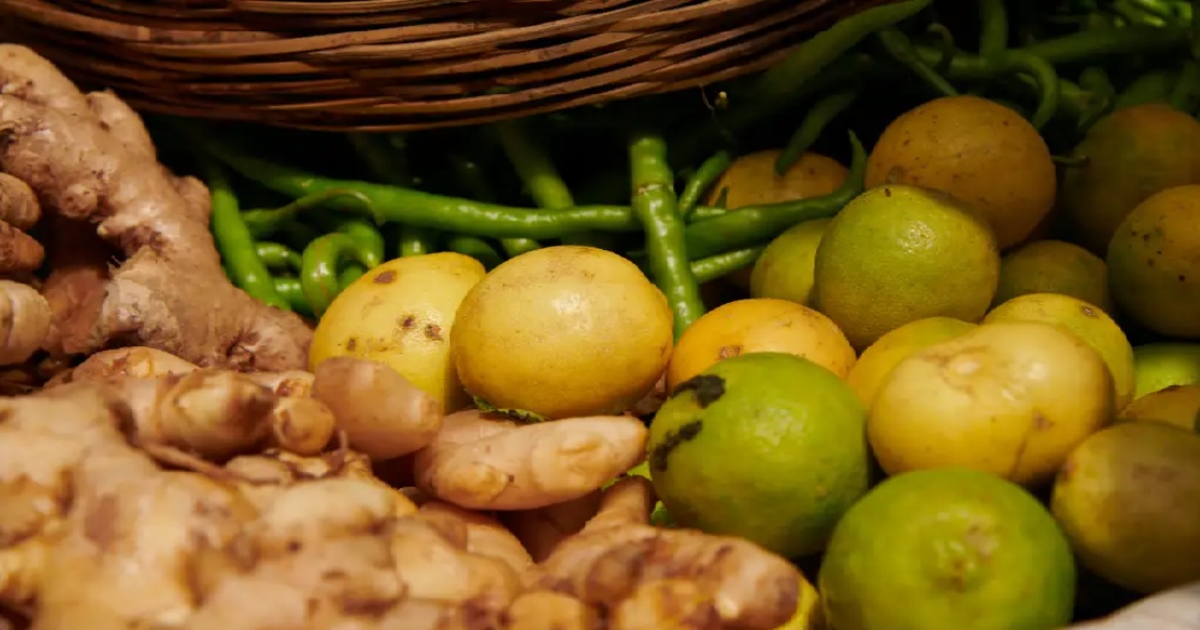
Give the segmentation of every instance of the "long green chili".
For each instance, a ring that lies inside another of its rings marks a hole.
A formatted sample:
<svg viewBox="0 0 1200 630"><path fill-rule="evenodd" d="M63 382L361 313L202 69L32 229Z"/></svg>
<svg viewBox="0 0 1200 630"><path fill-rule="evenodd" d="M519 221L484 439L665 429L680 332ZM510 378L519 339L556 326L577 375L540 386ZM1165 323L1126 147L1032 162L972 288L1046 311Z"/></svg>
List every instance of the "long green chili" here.
<svg viewBox="0 0 1200 630"><path fill-rule="evenodd" d="M678 205L680 215L686 220L692 214L700 200L732 164L732 157L727 151L718 151L702 163L687 181L679 197Z"/></svg>
<svg viewBox="0 0 1200 630"><path fill-rule="evenodd" d="M832 93L816 102L808 111L797 130L791 137L777 158L775 164L776 173L783 176L818 139L828 124L838 115L853 104L860 94L859 89L850 89Z"/></svg>
<svg viewBox="0 0 1200 630"><path fill-rule="evenodd" d="M667 163L667 151L665 142L658 134L636 134L631 140L629 146L633 211L643 224L645 232L645 246L652 277L666 296L674 316L674 329L676 338L705 312L705 308L700 296L697 282L690 265L683 221L678 211L673 174Z"/></svg>
<svg viewBox="0 0 1200 630"><path fill-rule="evenodd" d="M214 240L228 274L237 286L253 297L266 304L285 310L291 310L289 304L276 293L269 271L258 255L253 235L242 219L236 196L222 166L208 159L201 159L200 165L211 195L211 211L210 222Z"/></svg>

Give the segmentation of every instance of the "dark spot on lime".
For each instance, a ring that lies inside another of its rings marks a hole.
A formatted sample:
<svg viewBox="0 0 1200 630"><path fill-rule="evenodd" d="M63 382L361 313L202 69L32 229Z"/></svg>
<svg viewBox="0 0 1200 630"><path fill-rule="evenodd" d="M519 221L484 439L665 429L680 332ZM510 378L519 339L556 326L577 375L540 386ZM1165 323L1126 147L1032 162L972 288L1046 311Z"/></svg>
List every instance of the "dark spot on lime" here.
<svg viewBox="0 0 1200 630"><path fill-rule="evenodd" d="M650 465L653 471L663 472L667 470L668 464L667 459L671 452L683 444L695 438L703 428L703 423L699 420L695 420L681 426L677 429L667 433L661 444L654 448L650 455Z"/></svg>
<svg viewBox="0 0 1200 630"><path fill-rule="evenodd" d="M374 276L373 281L378 284L388 284L394 281L396 274L394 271L388 270Z"/></svg>
<svg viewBox="0 0 1200 630"><path fill-rule="evenodd" d="M671 397L675 398L687 391L694 391L697 403L702 409L707 407L714 402L720 399L725 394L724 379L719 376L701 374L678 385L672 393Z"/></svg>

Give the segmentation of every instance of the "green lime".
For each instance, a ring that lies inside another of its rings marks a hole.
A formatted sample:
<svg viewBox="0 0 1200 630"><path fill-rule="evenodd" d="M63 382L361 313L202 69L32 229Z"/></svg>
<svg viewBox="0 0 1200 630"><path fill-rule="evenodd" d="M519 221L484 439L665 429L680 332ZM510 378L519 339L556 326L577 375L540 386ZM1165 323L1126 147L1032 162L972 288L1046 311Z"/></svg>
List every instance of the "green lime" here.
<svg viewBox="0 0 1200 630"><path fill-rule="evenodd" d="M1193 385L1200 384L1200 343L1174 342L1160 342L1141 345L1133 349L1134 363L1135 399L1174 385Z"/></svg>
<svg viewBox="0 0 1200 630"><path fill-rule="evenodd" d="M741 536L789 558L822 551L838 519L868 489L869 460L864 431L866 412L854 391L831 371L796 355L780 353L750 353L723 360L677 387L672 397L662 406L650 426L649 453L651 476L657 493L678 524L716 534Z"/></svg>
<svg viewBox="0 0 1200 630"><path fill-rule="evenodd" d="M847 512L834 533L821 568L818 582L828 623L838 630L1045 630L1066 625L1072 616L1076 570L1068 542L1049 512L1021 487L986 472L946 467L902 474L884 481Z"/></svg>
<svg viewBox="0 0 1200 630"><path fill-rule="evenodd" d="M802 222L782 233L767 246L756 262L750 280L750 295L756 298L777 298L811 306L816 252L824 232L833 219L825 218Z"/></svg>

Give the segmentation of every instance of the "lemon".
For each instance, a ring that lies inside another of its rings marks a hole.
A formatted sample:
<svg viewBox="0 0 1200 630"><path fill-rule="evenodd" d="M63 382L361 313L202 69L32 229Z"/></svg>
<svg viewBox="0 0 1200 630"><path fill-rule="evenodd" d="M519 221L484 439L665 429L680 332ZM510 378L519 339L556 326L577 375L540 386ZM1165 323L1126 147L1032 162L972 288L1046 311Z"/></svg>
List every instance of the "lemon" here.
<svg viewBox="0 0 1200 630"><path fill-rule="evenodd" d="M908 323L884 335L864 351L847 377L847 381L860 397L869 410L879 386L895 365L908 356L928 346L951 339L974 328L975 324L948 317L932 317Z"/></svg>
<svg viewBox="0 0 1200 630"><path fill-rule="evenodd" d="M863 434L864 410L852 389L830 371L795 355L780 353L754 353L723 360L678 387L650 424L648 449L652 484L678 524L711 533L743 537L784 556L796 557L821 551L840 516L868 489L868 453Z"/></svg>
<svg viewBox="0 0 1200 630"><path fill-rule="evenodd" d="M832 221L818 248L814 270L816 307L836 322L856 349L864 349L886 333L914 320L943 315L974 323L983 317L994 296L999 272L999 253L986 223L965 206L944 194L911 186L887 185L869 190L850 202Z"/></svg>
<svg viewBox="0 0 1200 630"><path fill-rule="evenodd" d="M1121 224L1109 245L1107 260L1112 294L1117 305L1140 324L1150 330L1169 337L1196 339L1200 337L1200 223L1195 218L1200 215L1200 184L1168 189L1153 195L1132 210Z"/></svg>
<svg viewBox="0 0 1200 630"><path fill-rule="evenodd" d="M1151 103L1118 110L1092 126L1084 139L1074 151L1072 156L1085 159L1081 165L1065 169L1059 201L1064 216L1083 245L1097 254L1104 255L1111 239L1126 216L1143 201L1162 190L1186 184L1200 184L1200 124L1194 118L1163 103Z"/></svg>
<svg viewBox="0 0 1200 630"><path fill-rule="evenodd" d="M1056 240L1044 240L1030 243L1008 253L1002 258L998 288L992 304L999 304L1021 295L1036 293L1055 293L1069 295L1100 307L1109 313L1113 312L1109 290L1107 266L1103 260L1078 245Z"/></svg>
<svg viewBox="0 0 1200 630"><path fill-rule="evenodd" d="M784 300L761 298L738 300L721 306L698 318L679 338L667 367L667 391L671 391L681 383L693 377L717 362L738 355L759 352L786 352L808 359L844 378L855 363L855 352L841 331L828 317L808 307Z"/></svg>
<svg viewBox="0 0 1200 630"><path fill-rule="evenodd" d="M1044 630L1064 626L1071 618L1075 588L1075 568L1068 543L1054 521L1036 499L1021 488L984 472L954 468L903 474L884 481L847 512L835 530L819 574L819 586L828 623L838 630Z"/></svg>
<svg viewBox="0 0 1200 630"><path fill-rule="evenodd" d="M1185 385L1200 384L1200 344L1181 342L1161 342L1136 346L1134 352L1135 399L1173 385Z"/></svg>
<svg viewBox="0 0 1200 630"><path fill-rule="evenodd" d="M1174 425L1189 430L1200 432L1200 385L1173 385L1141 397L1122 410L1118 417L1120 421L1161 422Z"/></svg>
<svg viewBox="0 0 1200 630"><path fill-rule="evenodd" d="M309 366L313 371L325 359L338 356L352 356L385 363L439 402L447 414L463 408L472 402L463 389L453 364L449 339L459 305L472 287L484 277L485 269L477 260L460 254L447 252L420 256L400 258L382 264L354 282L337 296L318 323L309 350Z"/></svg>
<svg viewBox="0 0 1200 630"><path fill-rule="evenodd" d="M1081 338L1100 354L1110 371L1114 389L1114 408L1120 410L1134 400L1134 364L1133 349L1121 328L1099 307L1067 295L1048 293L1037 293L1019 296L996 307L983 320L984 324L1007 321L1036 321L1061 325Z"/></svg>
<svg viewBox="0 0 1200 630"><path fill-rule="evenodd" d="M974 208L991 226L1002 250L1024 241L1049 213L1056 200L1056 169L1047 145L1034 127L1016 112L993 101L973 96L954 96L932 100L898 117L885 130L870 154L865 185L872 187L888 184L910 184L944 191Z"/></svg>
<svg viewBox="0 0 1200 630"><path fill-rule="evenodd" d="M800 223L785 231L767 246L754 265L750 281L750 296L757 298L775 298L789 300L800 304L811 305L816 252L822 237L832 219L818 219Z"/></svg>
<svg viewBox="0 0 1200 630"><path fill-rule="evenodd" d="M1200 435L1165 423L1151 422L1120 423L1089 438L1072 453L1056 480L1050 508L1062 526L1083 565L1116 584L1135 591L1148 594L1200 579Z"/></svg>
<svg viewBox="0 0 1200 630"><path fill-rule="evenodd" d="M891 475L921 469L964 467L988 472L1031 487L1050 480L1073 448L1113 419L1111 376L1100 355L1084 341L1059 325L1021 321L985 324L952 339L928 347L900 361L885 378L870 410L867 426L868 438L882 469Z"/></svg>
<svg viewBox="0 0 1200 630"><path fill-rule="evenodd" d="M459 307L450 336L454 364L465 389L496 407L529 411L552 419L622 412L651 391L665 369L673 347L672 314L663 295L632 262L616 254L596 248L576 246L545 247L513 258L494 268L468 292Z"/></svg>

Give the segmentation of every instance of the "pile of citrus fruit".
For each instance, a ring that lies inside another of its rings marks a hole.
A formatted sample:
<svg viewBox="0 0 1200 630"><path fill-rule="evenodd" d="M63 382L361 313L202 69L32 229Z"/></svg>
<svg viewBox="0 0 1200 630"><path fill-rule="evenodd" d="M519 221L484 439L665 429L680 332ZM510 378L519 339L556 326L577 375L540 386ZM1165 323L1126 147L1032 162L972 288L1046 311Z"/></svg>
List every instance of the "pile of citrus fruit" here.
<svg viewBox="0 0 1200 630"><path fill-rule="evenodd" d="M576 246L549 247L516 257L491 271L457 254L438 254L389 262L399 280L382 285L363 279L339 296L318 327L312 361L347 352L386 361L453 409L475 402L537 420L654 408L646 463L632 472L651 476L669 525L740 536L810 567L816 591L805 590L791 628L1033 630L1068 625L1093 596L1082 585L1101 583L1132 598L1200 579L1200 122L1161 104L1138 105L1117 111L1091 129L1068 166L1059 168L1039 133L1017 113L988 100L963 95L933 100L893 120L871 150L864 192L833 218L798 224L767 246L752 272L725 280L747 295L716 306L674 340L667 301L635 264L608 251ZM717 184L729 207L828 193L846 177L846 170L829 158L810 153L783 176L774 173L771 153L745 156Z"/></svg>

